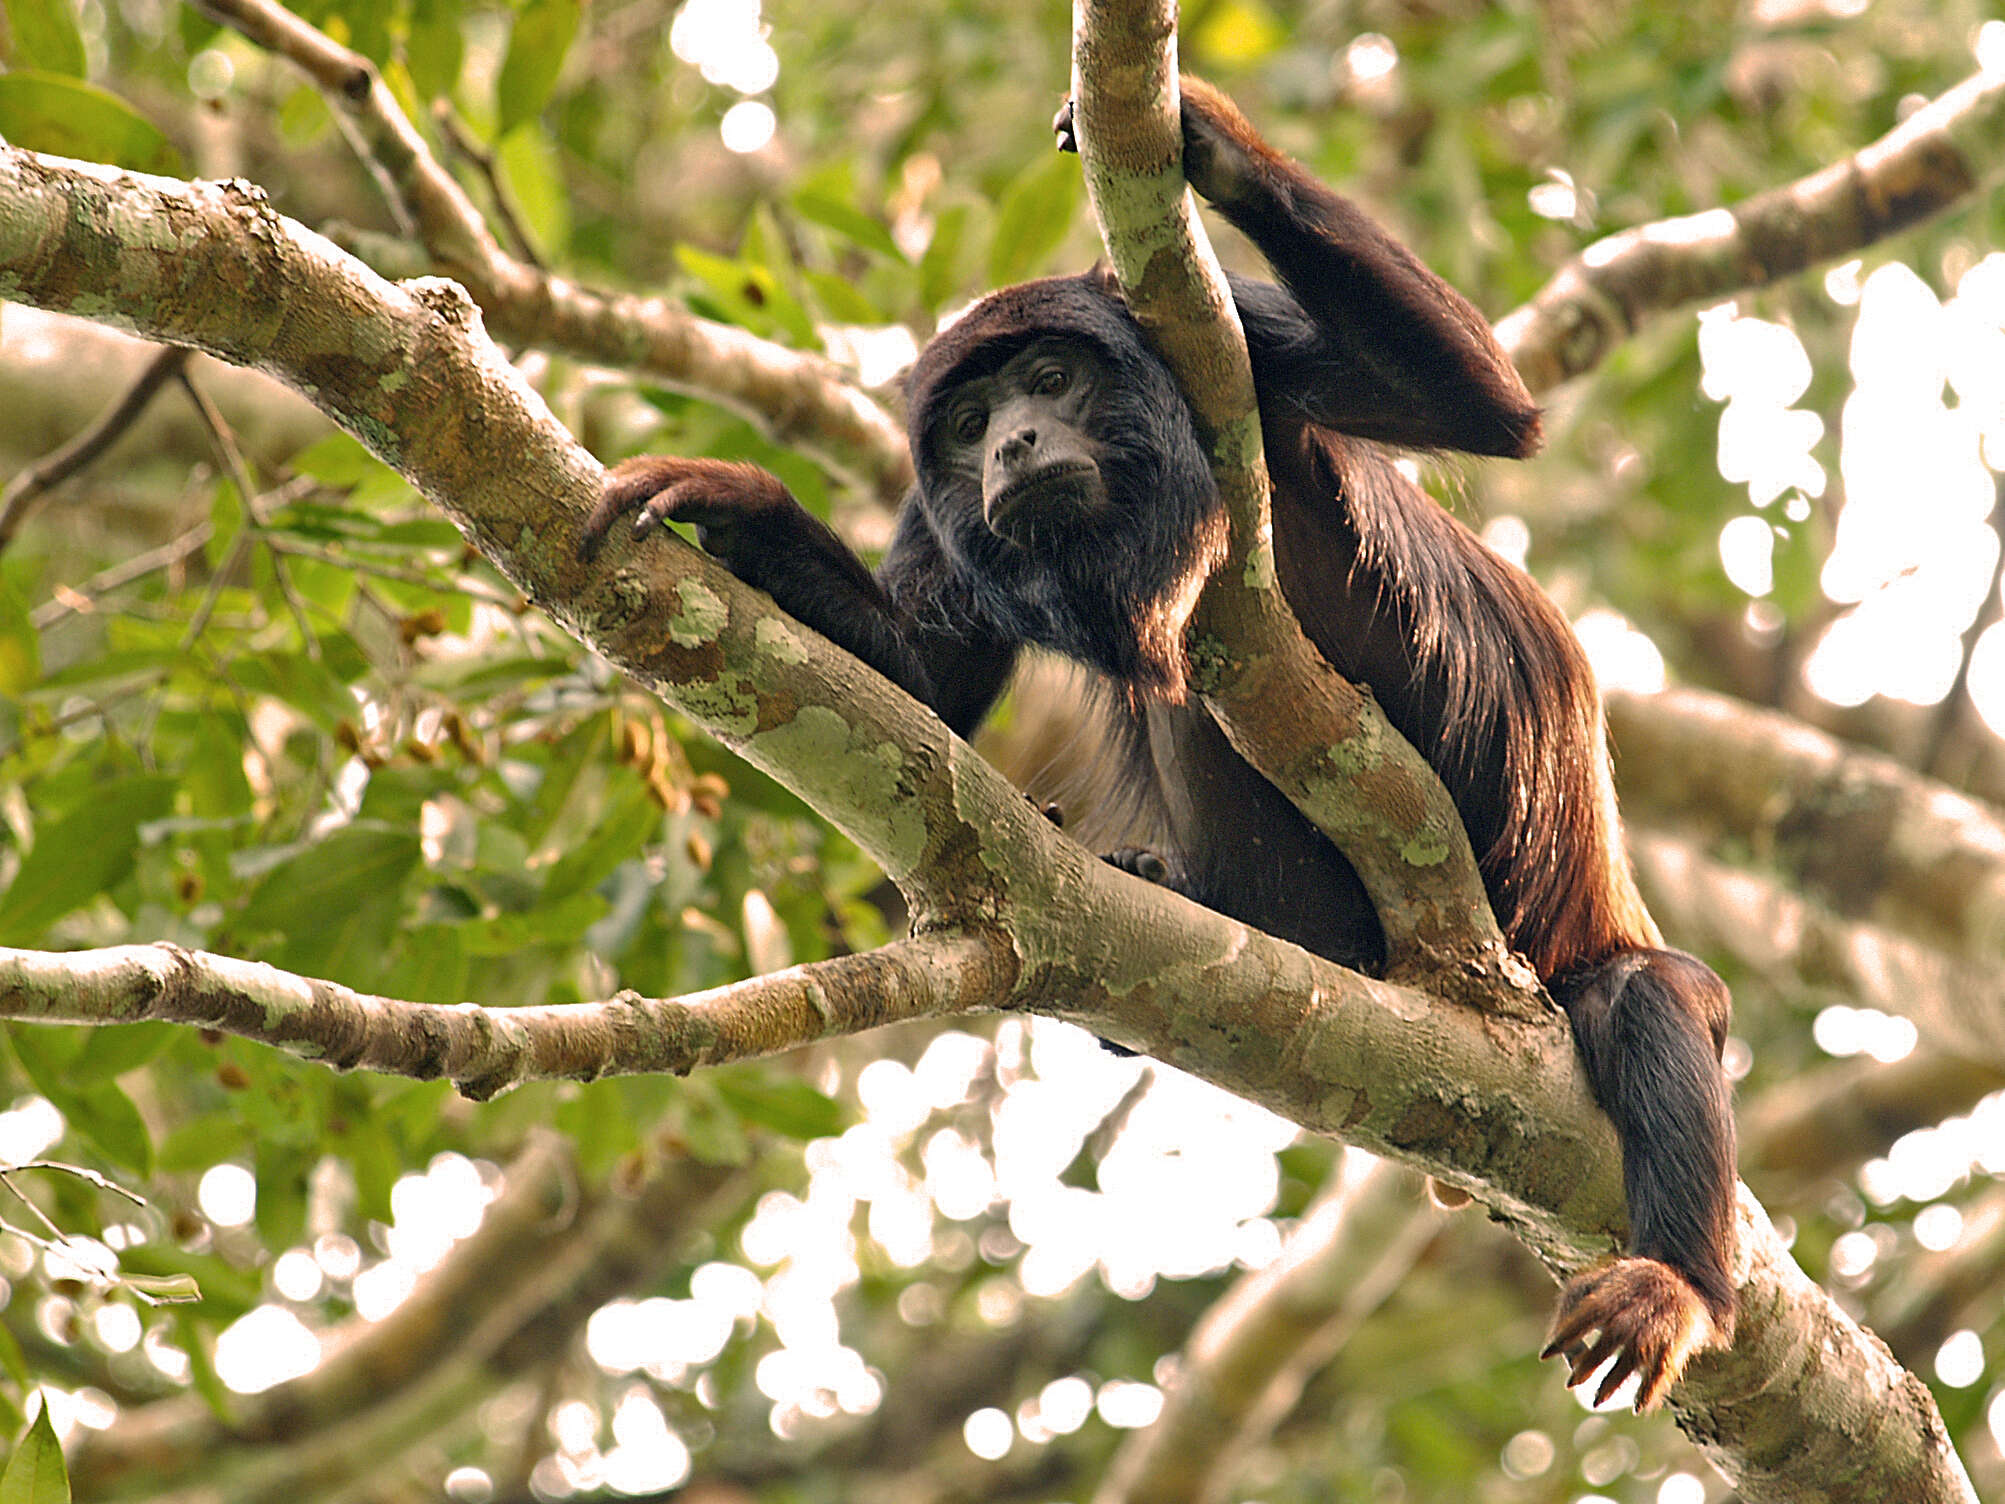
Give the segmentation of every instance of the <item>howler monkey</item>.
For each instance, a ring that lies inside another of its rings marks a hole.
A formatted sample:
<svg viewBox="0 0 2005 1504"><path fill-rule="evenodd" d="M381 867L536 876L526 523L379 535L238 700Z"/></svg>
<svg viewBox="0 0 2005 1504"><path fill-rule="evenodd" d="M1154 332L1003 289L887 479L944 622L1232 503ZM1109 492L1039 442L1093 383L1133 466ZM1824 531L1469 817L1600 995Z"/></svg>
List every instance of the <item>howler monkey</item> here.
<svg viewBox="0 0 2005 1504"><path fill-rule="evenodd" d="M1248 340L1273 485L1273 522L1282 589L1304 630L1335 668L1366 687L1447 784L1464 819L1502 929L1568 1011L1594 1092L1621 1135L1631 1249L1566 1285L1547 1352L1567 1358L1575 1385L1612 1358L1599 1398L1636 1373L1639 1409L1655 1405L1695 1350L1727 1341L1733 1322L1734 1133L1720 1060L1730 1001L1721 981L1696 959L1663 947L1632 886L1612 794L1599 701L1581 650L1555 606L1403 476L1379 444L1523 457L1539 443L1540 415L1480 315L1352 204L1266 145L1224 95L1187 80L1182 115L1188 181L1259 247L1281 282L1231 281ZM1104 271L1027 283L990 294L925 348L909 381L909 439L918 478L875 575L763 469L713 460L642 456L615 467L585 531L589 553L617 517L634 512L637 535L667 518L693 523L704 547L749 584L925 701L958 733L971 733L997 698L1025 644L1056 650L1104 678L1116 731L1102 781L1130 839L1126 862L1205 904L1348 965L1382 966L1384 939L1361 882L1337 850L1246 762L1184 691L1183 627L1198 587L1217 562L1224 522L1190 410Z"/></svg>

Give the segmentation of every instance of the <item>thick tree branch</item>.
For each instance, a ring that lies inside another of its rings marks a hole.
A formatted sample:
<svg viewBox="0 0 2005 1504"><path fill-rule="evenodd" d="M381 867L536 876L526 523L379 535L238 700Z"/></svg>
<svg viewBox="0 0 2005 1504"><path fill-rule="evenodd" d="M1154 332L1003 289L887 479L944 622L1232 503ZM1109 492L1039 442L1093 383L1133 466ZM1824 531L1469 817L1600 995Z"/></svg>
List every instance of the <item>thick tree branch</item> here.
<svg viewBox="0 0 2005 1504"><path fill-rule="evenodd" d="M1689 883L1660 865L1657 889L1686 903L1687 935L1744 951L1750 964L1828 975L1882 1007L1912 1016L1944 1049L2005 1063L2005 921L2005 823L1996 812L1885 757L1846 746L1787 717L1702 692L1682 690L1653 695L1611 694L1609 714L1630 809L1646 820L1745 852L1787 886L1785 891L1711 867ZM1766 938L1728 904L1758 903Z"/></svg>
<svg viewBox="0 0 2005 1504"><path fill-rule="evenodd" d="M1739 204L1625 230L1592 244L1557 272L1531 300L1499 322L1496 333L1534 393L1545 391L1596 366L1650 315L1764 286L1818 264L1852 254L1967 202L2005 178L2005 71L1976 73L1913 114L1875 143L1802 179L1763 192Z"/></svg>
<svg viewBox="0 0 2005 1504"><path fill-rule="evenodd" d="M921 945L971 937L1007 958L963 999L963 1006L1023 1006L1080 1018L1323 1129L1349 1125L1360 1141L1423 1159L1444 1135L1479 1151L1461 1175L1474 1181L1500 1169L1503 1200L1521 1202L1556 1250L1569 1241L1552 1212L1610 1231L1622 1220L1611 1134L1586 1104L1564 1029L1551 1020L1513 1028L1430 1007L1422 995L1348 973L1105 866L1055 831L1012 787L914 703L672 537L615 541L595 569L576 563L576 523L597 493L597 471L480 333L478 315L444 282L388 285L314 235L277 217L241 185L188 185L5 150L0 159L0 295L95 314L289 378L418 485L525 591L585 640L835 820L909 892ZM1468 1084L1488 1079L1507 1097L1528 1088L1544 1105L1521 1122L1575 1122L1586 1138L1565 1134L1563 1189L1525 1172L1546 1150L1463 1133ZM1443 1110L1410 1114L1387 1082L1404 1079ZM291 311L277 323L250 314L273 306ZM296 1017L314 1001L306 988L291 1003ZM30 1002L47 1013L45 984Z"/></svg>
<svg viewBox="0 0 2005 1504"><path fill-rule="evenodd" d="M456 278L479 304L495 337L565 353L583 361L627 370L733 408L780 443L817 453L837 469L848 469L887 506L897 504L912 478L903 429L838 366L823 357L773 344L737 328L703 319L664 299L594 291L513 258L496 241L473 202L433 153L370 62L271 0L198 0L199 8L300 68L320 88L396 212L410 225L440 270Z"/></svg>

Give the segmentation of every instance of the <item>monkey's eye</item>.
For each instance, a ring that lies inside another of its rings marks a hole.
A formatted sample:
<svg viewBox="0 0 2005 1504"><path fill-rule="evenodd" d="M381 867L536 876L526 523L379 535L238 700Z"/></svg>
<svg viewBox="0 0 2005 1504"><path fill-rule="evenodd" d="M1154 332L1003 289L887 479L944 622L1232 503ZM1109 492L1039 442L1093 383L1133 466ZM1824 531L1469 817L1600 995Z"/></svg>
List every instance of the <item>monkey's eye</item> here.
<svg viewBox="0 0 2005 1504"><path fill-rule="evenodd" d="M972 444L981 438L987 428L988 416L985 408L973 405L962 408L952 419L952 431L957 441L963 444Z"/></svg>
<svg viewBox="0 0 2005 1504"><path fill-rule="evenodd" d="M1034 377L1033 390L1035 394L1055 396L1063 393L1070 386L1070 374L1064 367L1055 365L1044 368Z"/></svg>

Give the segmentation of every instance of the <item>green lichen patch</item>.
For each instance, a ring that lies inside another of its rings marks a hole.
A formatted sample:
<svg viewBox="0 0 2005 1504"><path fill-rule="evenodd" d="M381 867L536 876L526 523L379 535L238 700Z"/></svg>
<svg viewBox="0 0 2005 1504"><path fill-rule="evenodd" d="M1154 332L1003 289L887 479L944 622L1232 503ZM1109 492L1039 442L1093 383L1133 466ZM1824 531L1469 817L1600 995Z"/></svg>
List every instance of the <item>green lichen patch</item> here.
<svg viewBox="0 0 2005 1504"><path fill-rule="evenodd" d="M677 590L682 609L666 623L669 639L681 647L694 648L715 641L722 633L729 620L728 601L698 579L688 578L678 581Z"/></svg>

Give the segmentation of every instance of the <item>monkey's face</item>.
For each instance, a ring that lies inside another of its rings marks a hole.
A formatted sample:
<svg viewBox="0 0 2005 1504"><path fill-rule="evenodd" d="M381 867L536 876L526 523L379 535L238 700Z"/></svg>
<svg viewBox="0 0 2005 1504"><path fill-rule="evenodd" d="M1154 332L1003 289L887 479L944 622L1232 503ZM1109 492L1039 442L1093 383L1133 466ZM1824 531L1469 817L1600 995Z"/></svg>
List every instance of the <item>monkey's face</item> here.
<svg viewBox="0 0 2005 1504"><path fill-rule="evenodd" d="M1091 433L1096 398L1106 375L1096 351L1084 342L1047 336L1023 348L992 372L969 377L945 396L935 454L944 469L971 482L979 475L982 518L990 533L1017 547L1030 550L1062 546L1082 524L1106 511L1109 499L1099 449Z"/></svg>

